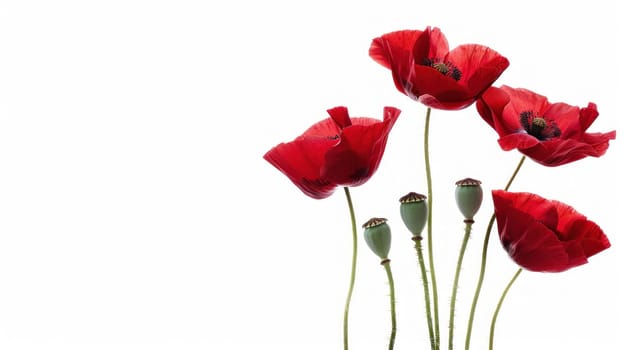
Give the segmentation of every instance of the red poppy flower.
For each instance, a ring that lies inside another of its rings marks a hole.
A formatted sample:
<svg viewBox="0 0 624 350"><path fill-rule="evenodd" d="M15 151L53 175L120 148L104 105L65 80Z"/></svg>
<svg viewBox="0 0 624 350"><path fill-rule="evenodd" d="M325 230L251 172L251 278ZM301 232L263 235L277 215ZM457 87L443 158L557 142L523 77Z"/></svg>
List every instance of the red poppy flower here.
<svg viewBox="0 0 624 350"><path fill-rule="evenodd" d="M501 190L494 190L492 192L500 240L503 246L513 260L522 267L528 270L542 272L560 272L587 263L588 258L610 247L610 242L599 226L566 204L552 200L548 200L531 193L514 193Z"/></svg>
<svg viewBox="0 0 624 350"><path fill-rule="evenodd" d="M506 86L500 88L491 87L479 98L476 105L480 115L497 132L500 137L498 141L502 149L507 151L516 148L522 153L539 163L546 166L557 166L572 162L589 156L596 157L602 156L609 146L609 140L615 139L616 131L605 133L585 133L589 127L598 116L597 106L593 103L589 103L587 107L581 108L563 103L549 103L546 97L525 89L516 89Z"/></svg>
<svg viewBox="0 0 624 350"><path fill-rule="evenodd" d="M508 60L495 51L485 46L473 44L461 45L450 51L446 37L439 29L427 27L426 31L412 30L403 30L385 34L373 40L369 50L369 55L377 62L392 71L394 82L398 90L413 99L419 101L429 107L447 110L457 110L467 107L500 76L509 64Z"/></svg>
<svg viewBox="0 0 624 350"><path fill-rule="evenodd" d="M264 155L264 159L268 161L284 174L307 195L316 199L321 199L330 196L337 186L357 186L366 182L376 171L383 155L389 133L400 114L400 110L392 107L385 107L383 121L366 117L350 118L346 107L337 107L328 110L330 117L312 126L292 142L282 143L273 148Z"/></svg>

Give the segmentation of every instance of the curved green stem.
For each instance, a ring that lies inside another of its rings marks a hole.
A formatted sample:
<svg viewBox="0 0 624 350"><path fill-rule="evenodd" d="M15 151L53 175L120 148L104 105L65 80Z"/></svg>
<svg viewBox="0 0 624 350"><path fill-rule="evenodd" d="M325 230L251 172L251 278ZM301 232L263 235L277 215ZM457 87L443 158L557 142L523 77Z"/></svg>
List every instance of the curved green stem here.
<svg viewBox="0 0 624 350"><path fill-rule="evenodd" d="M395 299L395 290L393 277L390 266L390 260L386 258L382 263L386 272L388 280L390 291L390 296L391 318L391 332L389 344L389 350L393 350L396 334L396 322Z"/></svg>
<svg viewBox="0 0 624 350"><path fill-rule="evenodd" d="M434 322L435 350L439 349L440 343L439 318L438 311L438 296L433 254L432 229L432 207L433 198L431 169L429 155L429 126L430 122L431 108L427 108L424 135L424 152L426 176L427 180L428 202L427 240L429 267L431 275L431 281L433 298Z"/></svg>
<svg viewBox="0 0 624 350"><path fill-rule="evenodd" d="M495 218L495 214L492 214L486 232L484 239L482 251L481 264L480 272L477 285L473 299L468 324L465 346L465 350L469 350L470 344L471 334L475 312L484 278L487 259L487 252L490 234L492 229ZM506 191L508 190L520 169L527 156L522 156L516 168L504 189Z"/></svg>
<svg viewBox="0 0 624 350"><path fill-rule="evenodd" d="M417 255L423 284L425 303L427 322L430 340L431 350L435 350L435 336L433 330L433 326L432 321L428 280L426 270L425 264L422 251L422 238L419 234L418 236L413 236L412 238L415 242L415 248Z"/></svg>
<svg viewBox="0 0 624 350"><path fill-rule="evenodd" d="M499 312L503 302L509 290L519 275L522 271L522 268L519 268L514 275L507 285L499 300L491 322L490 330L489 345L489 350L493 350L493 342L495 326L497 318Z"/></svg>
<svg viewBox="0 0 624 350"><path fill-rule="evenodd" d="M344 187L344 189L349 209L352 229L352 256L350 280L348 292L345 304L344 312L343 325L343 345L344 350L348 350L348 323L349 309L354 287L355 280L356 274L357 252L357 232L356 221L352 201L348 187Z"/></svg>
<svg viewBox="0 0 624 350"><path fill-rule="evenodd" d="M474 317L475 311L484 277L487 255L487 249L489 240L489 236L495 219L495 215L493 214L490 219L487 228L484 240L482 252L481 265L480 273L472 304L469 317L465 346L465 350L469 350Z"/></svg>
<svg viewBox="0 0 624 350"><path fill-rule="evenodd" d="M506 191L508 190L514 180L520 169L526 158L527 157L523 155L520 160L512 175L509 180L504 189Z"/></svg>
<svg viewBox="0 0 624 350"><path fill-rule="evenodd" d="M462 263L467 244L470 236L473 220L465 220L465 232L462 243L456 267L455 275L453 285L450 307L449 326L449 335L448 346L449 350L453 349L454 322L455 310L456 299L459 277Z"/></svg>

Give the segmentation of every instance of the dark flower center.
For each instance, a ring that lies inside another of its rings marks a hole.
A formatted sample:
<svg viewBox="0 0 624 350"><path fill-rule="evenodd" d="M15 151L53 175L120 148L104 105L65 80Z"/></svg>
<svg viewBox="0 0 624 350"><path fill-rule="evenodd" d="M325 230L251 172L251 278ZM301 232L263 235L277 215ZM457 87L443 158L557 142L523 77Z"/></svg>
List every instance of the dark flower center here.
<svg viewBox="0 0 624 350"><path fill-rule="evenodd" d="M449 69L447 65L443 63L435 63L431 66L434 68L444 75L445 75L448 73Z"/></svg>
<svg viewBox="0 0 624 350"><path fill-rule="evenodd" d="M456 67L455 67L453 63L447 61L445 62L438 58L430 58L425 60L424 65L431 67L435 69L443 75L448 76L457 81L461 80L460 79L462 74L460 70Z"/></svg>
<svg viewBox="0 0 624 350"><path fill-rule="evenodd" d="M561 132L559 128L553 120L548 120L545 118L540 116L536 116L533 111L525 111L520 113L520 122L525 131L530 135L536 138L541 141L545 141L560 136Z"/></svg>

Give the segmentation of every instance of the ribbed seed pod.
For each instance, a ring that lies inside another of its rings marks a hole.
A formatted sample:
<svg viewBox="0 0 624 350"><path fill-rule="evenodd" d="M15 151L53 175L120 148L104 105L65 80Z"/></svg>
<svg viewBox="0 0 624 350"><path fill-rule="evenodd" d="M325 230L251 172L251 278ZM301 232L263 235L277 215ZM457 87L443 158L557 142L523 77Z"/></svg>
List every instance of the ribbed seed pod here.
<svg viewBox="0 0 624 350"><path fill-rule="evenodd" d="M481 205L483 198L483 192L481 186L481 181L469 178L464 179L456 182L455 197L458 208L466 220L473 220L474 216L478 211Z"/></svg>
<svg viewBox="0 0 624 350"><path fill-rule="evenodd" d="M369 248L379 257L383 260L388 259L388 256L391 244L391 231L389 225L386 223L387 219L383 218L371 218L362 226L364 229L364 238Z"/></svg>
<svg viewBox="0 0 624 350"><path fill-rule="evenodd" d="M414 236L420 236L427 222L428 209L425 195L419 194L414 192L410 192L399 199L400 203L400 211L401 217L405 225L412 234Z"/></svg>

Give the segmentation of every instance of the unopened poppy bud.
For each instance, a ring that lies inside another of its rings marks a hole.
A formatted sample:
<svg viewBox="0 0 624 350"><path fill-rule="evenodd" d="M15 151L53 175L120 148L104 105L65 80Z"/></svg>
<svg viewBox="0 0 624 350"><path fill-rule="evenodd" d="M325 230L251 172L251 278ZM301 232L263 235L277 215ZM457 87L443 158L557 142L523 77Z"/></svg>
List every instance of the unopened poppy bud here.
<svg viewBox="0 0 624 350"><path fill-rule="evenodd" d="M469 178L464 179L456 182L455 197L458 207L466 220L472 221L474 216L478 211L481 205L483 197L483 192L481 186L481 181Z"/></svg>
<svg viewBox="0 0 624 350"><path fill-rule="evenodd" d="M404 223L413 236L420 236L427 222L428 209L426 200L427 196L413 192L411 192L400 198L400 211L401 217Z"/></svg>
<svg viewBox="0 0 624 350"><path fill-rule="evenodd" d="M388 254L390 249L391 239L391 231L389 225L385 222L388 220L384 218L371 218L362 226L364 229L364 237L367 244L372 251L383 260L388 259Z"/></svg>

